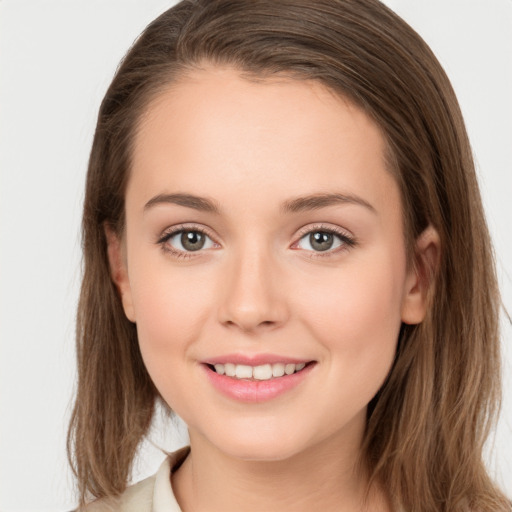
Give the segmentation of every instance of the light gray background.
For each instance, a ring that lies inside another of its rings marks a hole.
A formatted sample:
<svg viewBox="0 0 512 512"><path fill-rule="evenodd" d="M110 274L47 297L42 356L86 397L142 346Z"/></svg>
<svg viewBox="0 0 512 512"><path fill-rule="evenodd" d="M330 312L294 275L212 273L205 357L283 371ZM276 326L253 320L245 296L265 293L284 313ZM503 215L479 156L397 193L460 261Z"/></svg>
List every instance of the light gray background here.
<svg viewBox="0 0 512 512"><path fill-rule="evenodd" d="M85 172L98 106L120 58L147 23L175 2L160 0L0 0L0 318L0 511L67 511L75 505L72 483L65 456L65 434L74 382L74 318L79 282L80 255L79 226ZM477 162L482 191L494 240L505 306L512 312L512 204L512 24L512 0L387 0L430 44L450 76L462 106ZM512 497L512 328L504 321L505 386L503 410L489 462L492 474ZM163 456L147 442L134 480L153 472ZM173 449L187 440L169 429L164 435L154 435L155 442Z"/></svg>

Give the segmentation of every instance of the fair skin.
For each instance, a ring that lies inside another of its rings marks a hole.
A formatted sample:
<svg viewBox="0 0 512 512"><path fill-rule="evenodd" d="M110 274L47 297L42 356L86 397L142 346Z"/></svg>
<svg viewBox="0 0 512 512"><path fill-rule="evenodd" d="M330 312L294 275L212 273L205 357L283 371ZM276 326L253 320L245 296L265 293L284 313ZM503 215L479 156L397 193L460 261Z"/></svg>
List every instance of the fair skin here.
<svg viewBox="0 0 512 512"><path fill-rule="evenodd" d="M107 230L112 271L127 317L136 324L141 351L147 370L165 401L188 423L192 452L171 480L175 494L183 511L229 510L361 511L367 480L357 465L365 424L367 405L382 385L392 365L401 323L420 323L425 314L427 285L418 270L435 257L439 243L435 232L429 228L416 243L417 266L407 265L398 185L386 166L384 140L378 128L362 111L317 83L283 78L249 81L233 69L209 67L189 73L151 102L139 126L134 149L133 165L126 193L126 227L121 240ZM297 383L272 396L258 395L254 379L246 383L252 397L223 393L212 382L213 367L206 362L233 356L250 360L256 356L309 363ZM391 510L384 492L376 487L371 494L367 510ZM337 197L313 203L296 198L337 193ZM190 201L190 195L208 199L204 201Z"/></svg>

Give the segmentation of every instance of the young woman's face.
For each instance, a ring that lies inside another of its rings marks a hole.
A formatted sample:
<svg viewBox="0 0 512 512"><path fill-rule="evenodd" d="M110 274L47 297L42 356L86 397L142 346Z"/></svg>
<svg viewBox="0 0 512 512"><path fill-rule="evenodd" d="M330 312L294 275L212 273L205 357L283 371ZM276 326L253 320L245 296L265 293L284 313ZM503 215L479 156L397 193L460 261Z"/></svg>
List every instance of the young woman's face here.
<svg viewBox="0 0 512 512"><path fill-rule="evenodd" d="M382 385L392 365L401 322L418 323L424 312L414 273L406 265L399 187L386 167L384 139L375 124L360 110L316 83L286 79L249 81L234 70L213 68L194 72L162 93L149 107L135 140L133 166L126 194L126 230L121 246L110 236L110 257L127 316L136 323L141 351L150 376L164 399L187 423L191 437L233 456L248 459L280 460L326 443L359 445L364 428L367 405Z"/></svg>

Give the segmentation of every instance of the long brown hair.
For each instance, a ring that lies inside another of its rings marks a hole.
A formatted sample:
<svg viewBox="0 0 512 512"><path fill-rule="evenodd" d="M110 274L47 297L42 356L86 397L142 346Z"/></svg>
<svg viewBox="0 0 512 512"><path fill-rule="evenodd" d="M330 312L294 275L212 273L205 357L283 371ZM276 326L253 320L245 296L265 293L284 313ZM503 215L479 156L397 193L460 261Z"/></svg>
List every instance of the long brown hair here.
<svg viewBox="0 0 512 512"><path fill-rule="evenodd" d="M152 98L187 71L207 63L232 67L259 79L278 74L297 79L316 80L355 103L380 126L388 145L392 170L401 190L408 248L430 223L440 235L442 251L427 317L419 326L402 325L395 363L383 388L369 405L363 455L373 480L381 484L397 507L420 512L493 511L510 510L510 504L489 479L482 458L482 449L499 407L500 365L498 325L500 305L491 244L481 202L471 151L458 103L446 75L427 45L405 22L377 0L184 0L151 23L126 55L102 101L89 163L83 218L84 273L77 319L78 389L68 437L68 451L78 482L81 504L89 497L115 496L125 490L136 450L149 428L158 394L143 364L134 325L125 317L116 288L110 277L104 228L106 223L121 234L124 226L124 193L130 171L132 144L138 121Z"/></svg>

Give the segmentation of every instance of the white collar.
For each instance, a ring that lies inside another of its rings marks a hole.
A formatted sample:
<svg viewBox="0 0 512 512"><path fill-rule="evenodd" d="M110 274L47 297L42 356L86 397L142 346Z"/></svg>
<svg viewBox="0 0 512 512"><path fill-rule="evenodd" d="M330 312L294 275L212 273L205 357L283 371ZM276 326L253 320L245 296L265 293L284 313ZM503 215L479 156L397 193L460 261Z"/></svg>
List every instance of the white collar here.
<svg viewBox="0 0 512 512"><path fill-rule="evenodd" d="M186 446L169 455L163 462L160 467L155 476L152 505L152 512L182 512L174 494L171 484L171 475L172 471L178 468L190 452L190 447Z"/></svg>

